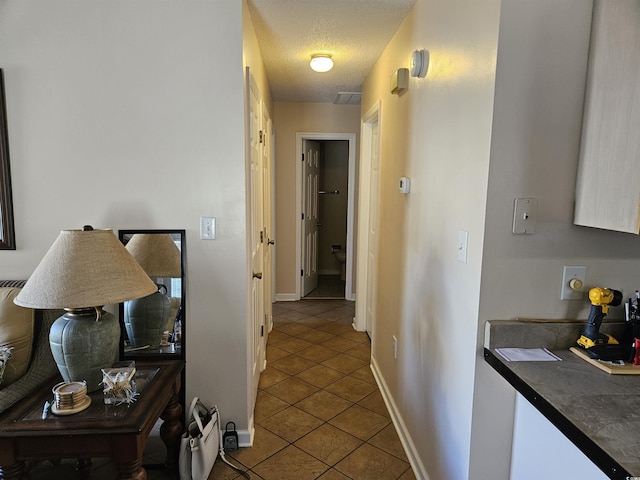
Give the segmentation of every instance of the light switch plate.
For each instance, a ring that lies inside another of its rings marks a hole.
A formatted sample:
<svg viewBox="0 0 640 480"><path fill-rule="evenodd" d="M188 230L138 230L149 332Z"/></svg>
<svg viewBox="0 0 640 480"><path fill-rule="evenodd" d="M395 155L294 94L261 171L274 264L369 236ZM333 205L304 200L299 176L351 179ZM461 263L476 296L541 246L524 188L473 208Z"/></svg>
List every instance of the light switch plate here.
<svg viewBox="0 0 640 480"><path fill-rule="evenodd" d="M200 236L201 240L214 240L216 232L215 225L215 217L200 217Z"/></svg>
<svg viewBox="0 0 640 480"><path fill-rule="evenodd" d="M515 201L513 221L513 226L512 230L513 234L534 234L536 230L537 210L537 198L516 198Z"/></svg>
<svg viewBox="0 0 640 480"><path fill-rule="evenodd" d="M468 231L458 231L458 238L457 259L462 263L467 263L468 236Z"/></svg>

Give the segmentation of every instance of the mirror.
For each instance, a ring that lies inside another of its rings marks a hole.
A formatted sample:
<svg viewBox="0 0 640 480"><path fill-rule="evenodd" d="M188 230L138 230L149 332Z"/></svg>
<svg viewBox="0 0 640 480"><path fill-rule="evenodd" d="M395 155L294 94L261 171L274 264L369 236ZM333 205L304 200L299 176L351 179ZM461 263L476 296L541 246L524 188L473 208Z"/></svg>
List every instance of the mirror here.
<svg viewBox="0 0 640 480"><path fill-rule="evenodd" d="M146 297L121 303L119 307L121 332L120 353L120 360L133 359L142 357L146 359L176 357L185 359L185 276L185 230L119 230L119 239L150 277L158 286L158 291Z"/></svg>
<svg viewBox="0 0 640 480"><path fill-rule="evenodd" d="M4 82L2 69L0 69L0 250L16 250L13 214L13 210L9 159L8 133L4 87Z"/></svg>

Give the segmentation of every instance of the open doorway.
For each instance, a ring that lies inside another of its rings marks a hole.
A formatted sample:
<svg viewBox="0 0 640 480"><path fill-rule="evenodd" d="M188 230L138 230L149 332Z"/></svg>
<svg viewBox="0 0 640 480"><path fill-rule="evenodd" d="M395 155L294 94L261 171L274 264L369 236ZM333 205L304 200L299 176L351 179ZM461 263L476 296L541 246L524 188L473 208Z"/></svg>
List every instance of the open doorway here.
<svg viewBox="0 0 640 480"><path fill-rule="evenodd" d="M343 298L354 300L353 288L354 228L355 143L357 134L297 133L298 159L300 157L297 189L300 224L297 243L298 247L297 260L301 274L297 289L297 298Z"/></svg>

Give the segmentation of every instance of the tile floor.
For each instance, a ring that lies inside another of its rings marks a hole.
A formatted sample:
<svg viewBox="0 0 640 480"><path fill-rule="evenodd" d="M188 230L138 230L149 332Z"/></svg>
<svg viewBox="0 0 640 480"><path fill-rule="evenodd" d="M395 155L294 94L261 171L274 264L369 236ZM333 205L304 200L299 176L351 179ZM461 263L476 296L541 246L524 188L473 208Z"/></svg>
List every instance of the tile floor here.
<svg viewBox="0 0 640 480"><path fill-rule="evenodd" d="M304 300L298 302L279 302L274 305L274 328L269 336L267 350L267 367L261 377L256 408L256 435L254 448L233 452L227 456L250 469L251 478L270 480L299 480L319 478L325 480L351 479L356 480L415 479L370 369L370 342L366 333L356 332L352 326L355 303L343 300Z"/></svg>
<svg viewBox="0 0 640 480"><path fill-rule="evenodd" d="M340 275L318 275L318 286L307 295L304 299L324 299L345 298L345 281L341 280Z"/></svg>
<svg viewBox="0 0 640 480"><path fill-rule="evenodd" d="M411 480L415 479L369 367L370 343L367 335L353 330L354 303L343 300L303 300L298 302L281 302L274 304L274 328L269 337L267 349L268 366L261 376L255 414L256 432L254 446L227 453L227 459L247 472L251 480L383 480L390 479ZM31 469L31 480L74 478L72 464L64 462L60 465L40 464ZM151 434L145 456L145 463L160 463L165 452L157 435ZM209 479L232 480L244 477L218 459ZM116 476L112 462L96 460L91 475L92 479L111 479ZM147 469L149 480L177 479L177 475L165 470Z"/></svg>

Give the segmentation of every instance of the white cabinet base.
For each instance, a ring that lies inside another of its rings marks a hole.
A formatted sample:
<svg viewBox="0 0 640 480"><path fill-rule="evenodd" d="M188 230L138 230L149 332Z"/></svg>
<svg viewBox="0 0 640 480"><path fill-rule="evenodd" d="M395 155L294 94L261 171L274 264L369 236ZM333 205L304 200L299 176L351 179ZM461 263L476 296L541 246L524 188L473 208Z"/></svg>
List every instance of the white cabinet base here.
<svg viewBox="0 0 640 480"><path fill-rule="evenodd" d="M550 422L521 395L517 393L512 452L511 472L510 479L515 480L564 480L569 479L592 480L607 480L608 477Z"/></svg>

